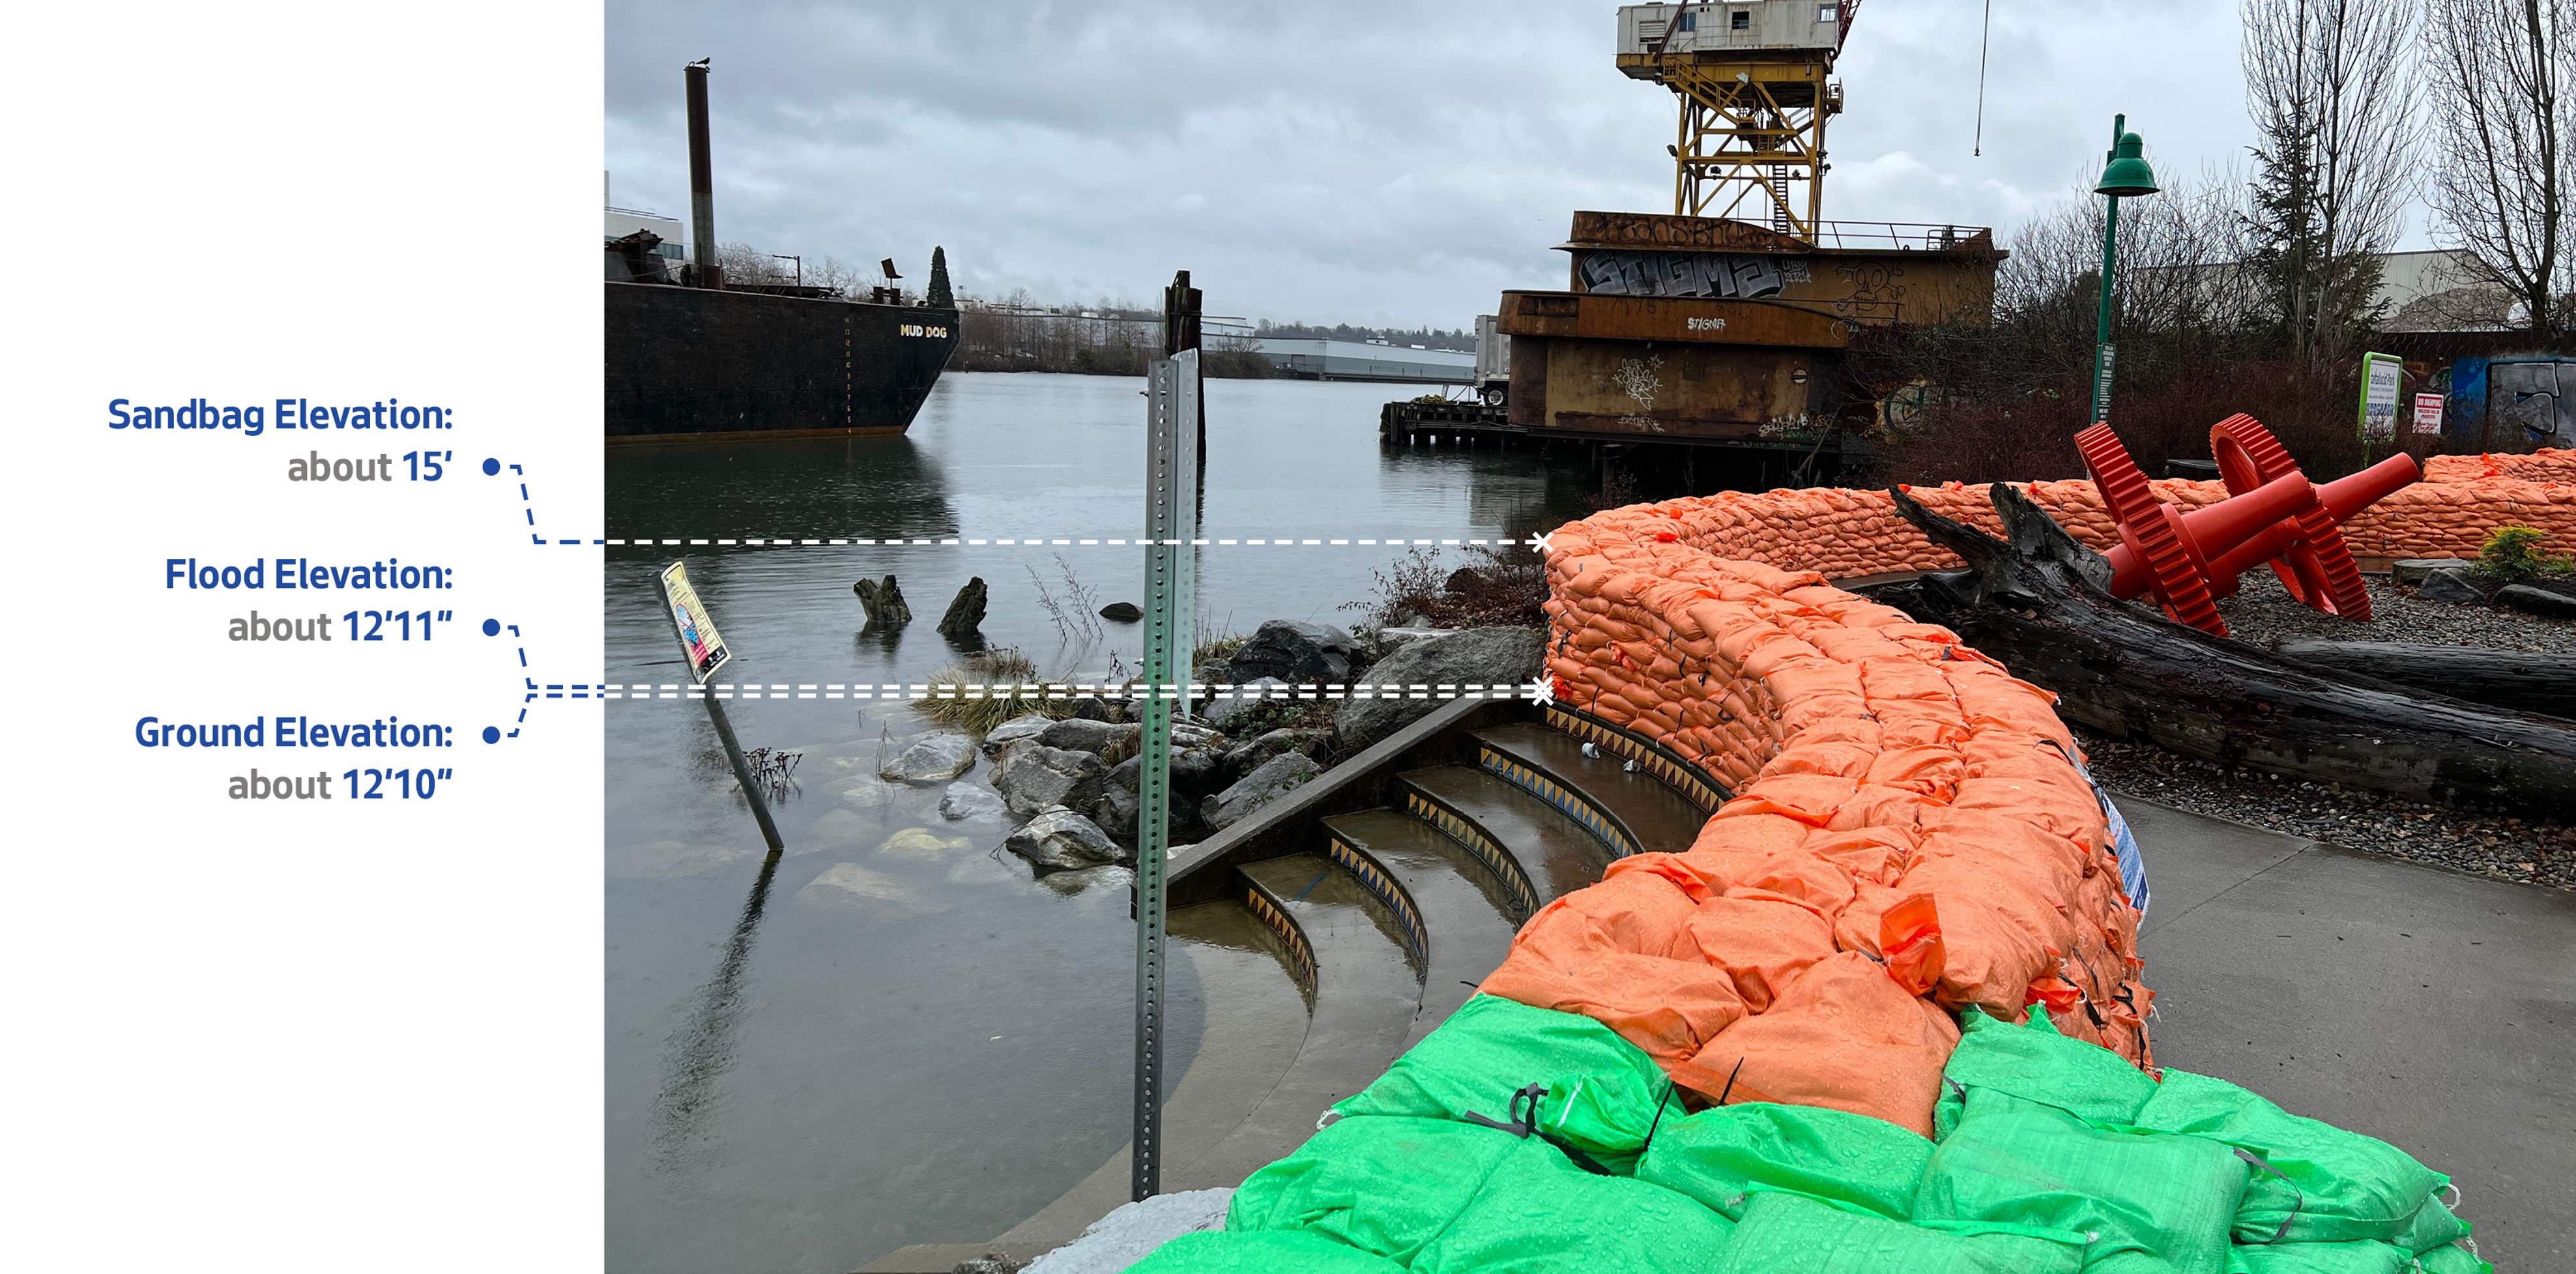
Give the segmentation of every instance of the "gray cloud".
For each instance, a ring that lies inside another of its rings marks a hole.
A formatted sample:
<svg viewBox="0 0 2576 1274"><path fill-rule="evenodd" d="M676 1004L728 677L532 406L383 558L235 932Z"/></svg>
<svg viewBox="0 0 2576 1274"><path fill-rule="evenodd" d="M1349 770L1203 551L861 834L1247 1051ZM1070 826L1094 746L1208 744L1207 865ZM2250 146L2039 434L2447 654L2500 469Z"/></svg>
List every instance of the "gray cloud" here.
<svg viewBox="0 0 2576 1274"><path fill-rule="evenodd" d="M1573 208L1669 208L1670 96L1621 76L1610 63L1615 6L1554 3L1046 4L721 4L613 3L607 16L605 152L619 203L682 212L687 203L680 65L712 55L719 237L856 263L892 254L917 278L933 242L944 244L962 290L1066 300L1152 296L1174 268L1192 268L1214 312L1275 318L1463 326L1506 286L1563 286L1562 240ZM1828 218L1993 224L2008 229L2097 165L2113 110L2127 110L2160 166L2183 173L2239 157L2250 138L2241 107L2234 3L2001 0L1996 6L1982 158L1972 157L1979 0L1875 0L1863 8L1841 65L1849 106L1829 132Z"/></svg>

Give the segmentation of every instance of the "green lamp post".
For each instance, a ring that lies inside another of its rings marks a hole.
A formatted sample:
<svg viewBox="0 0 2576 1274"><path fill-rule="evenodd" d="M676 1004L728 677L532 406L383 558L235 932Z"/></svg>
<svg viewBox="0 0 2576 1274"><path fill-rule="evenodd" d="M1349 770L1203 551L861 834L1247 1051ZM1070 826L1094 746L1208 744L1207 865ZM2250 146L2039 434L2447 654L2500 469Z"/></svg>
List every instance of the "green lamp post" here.
<svg viewBox="0 0 2576 1274"><path fill-rule="evenodd" d="M2111 340L2118 212L2121 198L2149 196L2159 191L2151 168L2142 156L2143 142L2137 134L2125 131L2125 114L2115 116L2112 147L2106 158L2106 166L2094 192L2108 197L2102 267L2097 289L2099 299L2092 421L2108 422L2115 352Z"/></svg>

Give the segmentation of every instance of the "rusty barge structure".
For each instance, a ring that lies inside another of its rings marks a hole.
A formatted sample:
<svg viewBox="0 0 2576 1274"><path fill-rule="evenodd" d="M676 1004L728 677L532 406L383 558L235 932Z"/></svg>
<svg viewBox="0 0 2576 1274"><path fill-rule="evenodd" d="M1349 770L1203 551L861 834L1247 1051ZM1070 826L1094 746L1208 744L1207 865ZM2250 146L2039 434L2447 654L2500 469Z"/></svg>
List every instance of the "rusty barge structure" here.
<svg viewBox="0 0 2576 1274"><path fill-rule="evenodd" d="M1842 85L1831 76L1858 3L1759 0L1754 3L1633 4L1619 9L1617 65L1628 77L1665 86L1676 98L1672 213L1576 211L1565 243L1570 273L1565 289L1503 292L1494 329L1510 341L1508 387L1499 410L1468 412L1437 404L1390 404L1381 419L1388 445L1582 444L1598 463L1673 476L1691 491L1827 480L1858 454L1906 387L1872 383L1853 354L1908 327L1987 323L2003 254L1986 226L1821 220L1826 123L1843 108Z"/></svg>

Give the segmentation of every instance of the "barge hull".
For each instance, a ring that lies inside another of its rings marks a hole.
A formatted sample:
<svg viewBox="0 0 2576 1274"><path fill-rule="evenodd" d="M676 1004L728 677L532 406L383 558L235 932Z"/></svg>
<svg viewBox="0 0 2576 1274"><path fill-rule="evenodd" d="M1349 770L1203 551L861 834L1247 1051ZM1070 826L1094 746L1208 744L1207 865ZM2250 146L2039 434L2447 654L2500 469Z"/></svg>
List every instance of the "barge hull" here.
<svg viewBox="0 0 2576 1274"><path fill-rule="evenodd" d="M908 427L957 345L958 313L955 309L810 299L641 283L607 282L605 305L605 434L608 444L902 434Z"/></svg>

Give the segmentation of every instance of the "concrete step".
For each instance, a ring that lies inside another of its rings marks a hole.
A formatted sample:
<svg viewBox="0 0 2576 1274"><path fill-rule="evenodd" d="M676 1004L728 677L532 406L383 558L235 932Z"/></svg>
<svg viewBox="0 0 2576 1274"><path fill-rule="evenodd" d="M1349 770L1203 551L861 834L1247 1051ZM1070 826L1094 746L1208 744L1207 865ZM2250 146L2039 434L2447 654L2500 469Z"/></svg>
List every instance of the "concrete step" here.
<svg viewBox="0 0 2576 1274"><path fill-rule="evenodd" d="M1598 837L1615 855L1688 849L1709 815L1642 767L1631 772L1628 762L1603 750L1587 757L1582 741L1539 724L1518 723L1472 731L1481 767L1543 799Z"/></svg>
<svg viewBox="0 0 2576 1274"><path fill-rule="evenodd" d="M1327 857L1391 907L1404 931L1421 978L1419 1009L1405 1041L1407 1048L1447 1018L1506 956L1517 925L1502 903L1481 888L1477 878L1487 874L1473 863L1464 847L1422 820L1383 807L1323 819Z"/></svg>
<svg viewBox="0 0 2576 1274"><path fill-rule="evenodd" d="M1486 770L1464 765L1446 765L1400 774L1397 789L1404 812L1433 825L1466 848L1496 886L1516 924L1556 897L1598 881L1610 855L1599 837L1529 790Z"/></svg>
<svg viewBox="0 0 2576 1274"><path fill-rule="evenodd" d="M1174 960L1188 960L1205 995L1204 1024L1195 1055L1165 1059L1172 1074L1163 1111L1163 1186L1166 1192L1238 1183L1240 1178L1215 1180L1201 1163L1277 1085L1299 1051L1309 1023L1304 991L1282 969L1281 940L1238 902L1214 902L1170 911L1167 921ZM1129 1148L1124 1147L1053 1203L986 1245L1005 1254L1049 1250L1077 1238L1084 1227L1129 1199L1132 1173ZM897 1252L908 1264L870 1266L869 1271L913 1270L950 1253L945 1249ZM952 1257L934 1268L944 1272L964 1257Z"/></svg>
<svg viewBox="0 0 2576 1274"><path fill-rule="evenodd" d="M1278 933L1288 950L1288 961L1309 990L1312 1011L1301 1045L1276 1084L1220 1143L1189 1165L1190 1185L1230 1185L1305 1141L1325 1108L1371 1083L1405 1047L1422 1004L1422 988L1392 910L1346 869L1316 854L1297 854L1238 867L1249 912Z"/></svg>

